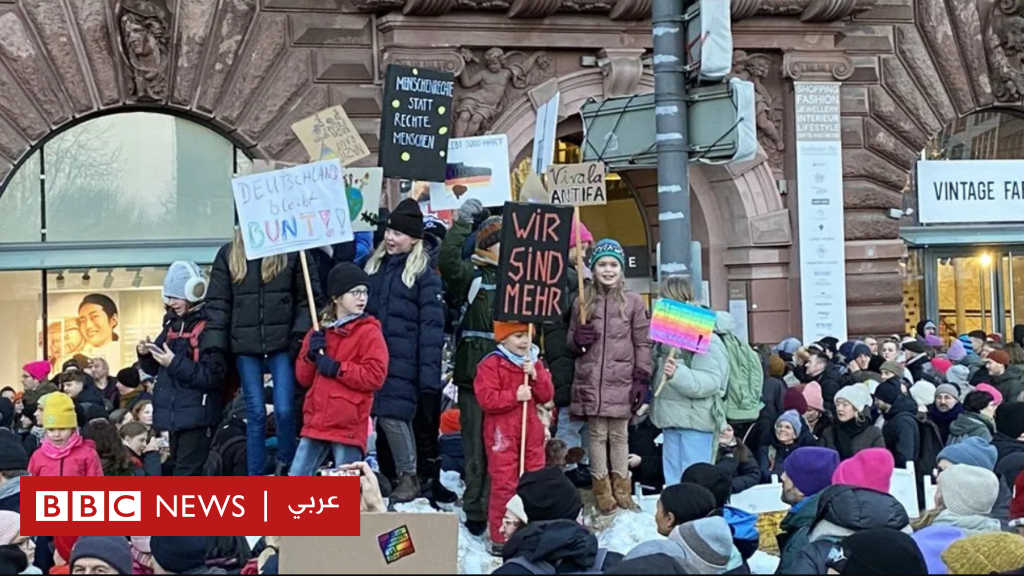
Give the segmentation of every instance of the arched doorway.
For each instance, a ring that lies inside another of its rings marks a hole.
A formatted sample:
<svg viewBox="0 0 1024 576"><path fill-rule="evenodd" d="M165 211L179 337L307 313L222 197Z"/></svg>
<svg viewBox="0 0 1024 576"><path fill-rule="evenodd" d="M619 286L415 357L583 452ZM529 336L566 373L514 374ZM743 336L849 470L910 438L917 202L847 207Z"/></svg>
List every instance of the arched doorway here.
<svg viewBox="0 0 1024 576"><path fill-rule="evenodd" d="M160 291L166 266L174 260L185 259L210 264L218 248L231 237L235 215L229 179L251 169L251 161L235 143L207 127L178 116L146 112L127 112L94 117L54 134L31 152L8 179L0 195L0 323L8 327L0 336L0 346L8 352L0 360L0 386L17 383L22 364L46 356L56 367L75 354L104 358L115 372L134 357L134 341L160 331L164 310Z"/></svg>

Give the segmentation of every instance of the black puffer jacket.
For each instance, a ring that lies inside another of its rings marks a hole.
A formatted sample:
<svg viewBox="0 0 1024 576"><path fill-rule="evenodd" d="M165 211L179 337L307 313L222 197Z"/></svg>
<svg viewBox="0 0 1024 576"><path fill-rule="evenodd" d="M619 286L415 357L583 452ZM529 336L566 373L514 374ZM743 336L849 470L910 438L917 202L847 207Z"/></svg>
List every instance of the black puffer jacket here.
<svg viewBox="0 0 1024 576"><path fill-rule="evenodd" d="M816 518L809 535L809 544L801 550L787 574L826 574L828 555L833 545L853 533L875 528L885 527L909 532L909 516L900 502L891 495L851 486L837 485L826 489L819 498Z"/></svg>
<svg viewBox="0 0 1024 576"><path fill-rule="evenodd" d="M571 306L567 306L558 321L541 324L543 358L552 375L555 390L554 401L557 408L567 408L571 402L571 394L577 355L568 345L567 332L572 311ZM567 276L566 285L569 295L565 301L574 302L578 292L578 276L575 268L569 266L566 270Z"/></svg>
<svg viewBox="0 0 1024 576"><path fill-rule="evenodd" d="M530 563L546 563L554 567L556 573L576 573L591 570L595 561L599 546L596 537L585 528L569 520L556 520L553 521L532 522L515 533L504 546L503 553L504 565L495 570L492 574L528 574L535 573L523 566L510 562L514 559L520 558ZM606 571L621 562L621 555L608 552L600 572Z"/></svg>
<svg viewBox="0 0 1024 576"><path fill-rule="evenodd" d="M729 473L731 479L731 494L737 494L761 483L762 479L762 472L758 461L746 445L740 443L730 447L719 444L718 455L715 466Z"/></svg>
<svg viewBox="0 0 1024 576"><path fill-rule="evenodd" d="M245 278L239 283L232 282L229 264L229 256L232 245L228 243L220 249L213 265L207 297L210 322L208 328L230 342L230 352L236 355L257 356L273 354L285 351L296 355L304 336L312 324L305 288L301 263L297 253L287 254L287 266L269 283L264 284L261 277L261 260L249 261ZM319 278L314 258L307 258L311 278ZM320 304L320 287L318 282L312 282L314 298Z"/></svg>

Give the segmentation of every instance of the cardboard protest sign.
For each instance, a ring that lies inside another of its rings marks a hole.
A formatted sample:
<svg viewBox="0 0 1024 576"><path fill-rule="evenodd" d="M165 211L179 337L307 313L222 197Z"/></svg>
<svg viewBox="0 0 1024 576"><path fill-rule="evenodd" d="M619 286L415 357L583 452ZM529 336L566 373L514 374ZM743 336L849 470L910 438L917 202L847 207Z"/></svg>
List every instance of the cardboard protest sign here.
<svg viewBox="0 0 1024 576"><path fill-rule="evenodd" d="M494 316L494 320L531 323L545 322L561 317L568 305L566 294L566 272L573 213L571 208L547 205L507 202L504 207L502 216L501 249Z"/></svg>
<svg viewBox="0 0 1024 576"><path fill-rule="evenodd" d="M319 161L333 155L340 159L342 165L347 166L370 155L370 151L361 137L342 106L338 105L321 111L290 126L306 149L312 161Z"/></svg>
<svg viewBox="0 0 1024 576"><path fill-rule="evenodd" d="M454 83L454 74L392 64L387 67L385 78L379 159L385 177L391 178L441 182L445 179L451 124Z"/></svg>
<svg viewBox="0 0 1024 576"><path fill-rule="evenodd" d="M280 574L456 574L458 570L458 515L438 513L425 514L405 513L361 514L359 537L283 537L280 546Z"/></svg>
<svg viewBox="0 0 1024 576"><path fill-rule="evenodd" d="M299 251L354 240L344 180L344 171L337 160L327 160L280 170L249 175L233 179L232 186L247 259L253 260L277 254Z"/></svg>
<svg viewBox="0 0 1024 576"><path fill-rule="evenodd" d="M606 169L603 162L588 162L579 164L552 165L548 167L546 180L552 204L581 206L592 205L603 205L607 203L607 198L605 181Z"/></svg>
<svg viewBox="0 0 1024 576"><path fill-rule="evenodd" d="M458 209L466 201L472 198L479 200L485 207L500 206L511 199L511 184L510 165L508 155L508 140L505 134L454 139L449 142L447 170L444 189L438 194L433 194L431 200L432 206L435 210Z"/></svg>
<svg viewBox="0 0 1024 576"><path fill-rule="evenodd" d="M382 197L383 175L382 169L377 167L367 168L350 168L345 169L344 182L353 232L374 232L377 228L376 222L379 212Z"/></svg>
<svg viewBox="0 0 1024 576"><path fill-rule="evenodd" d="M716 313L711 310L662 297L655 304L650 323L650 337L652 341L701 354L706 353L711 343L711 336L715 326Z"/></svg>
<svg viewBox="0 0 1024 576"><path fill-rule="evenodd" d="M551 195L545 188L540 175L536 173L530 173L526 178L520 191L518 200L521 202L551 204Z"/></svg>

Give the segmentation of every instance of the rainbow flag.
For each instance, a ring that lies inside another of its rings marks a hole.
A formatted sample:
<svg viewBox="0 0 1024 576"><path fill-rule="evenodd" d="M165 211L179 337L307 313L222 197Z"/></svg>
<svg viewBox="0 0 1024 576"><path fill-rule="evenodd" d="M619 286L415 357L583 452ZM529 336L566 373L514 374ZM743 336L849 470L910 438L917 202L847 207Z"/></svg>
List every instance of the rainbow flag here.
<svg viewBox="0 0 1024 576"><path fill-rule="evenodd" d="M650 323L650 337L653 341L701 354L706 353L711 343L711 336L715 326L716 313L711 310L661 297L655 304Z"/></svg>
<svg viewBox="0 0 1024 576"><path fill-rule="evenodd" d="M390 532L378 536L378 543L385 560L387 564L391 564L401 559L412 555L416 552L407 526L403 526Z"/></svg>

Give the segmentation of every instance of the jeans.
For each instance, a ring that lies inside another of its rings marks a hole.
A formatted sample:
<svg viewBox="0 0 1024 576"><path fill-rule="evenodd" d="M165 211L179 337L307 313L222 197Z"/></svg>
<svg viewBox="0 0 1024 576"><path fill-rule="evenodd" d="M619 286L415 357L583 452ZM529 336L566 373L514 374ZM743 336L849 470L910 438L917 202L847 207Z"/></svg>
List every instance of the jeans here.
<svg viewBox="0 0 1024 576"><path fill-rule="evenodd" d="M265 434L267 418L264 397L264 375L270 373L273 379L273 402L277 436L277 458L280 463L290 465L295 455L297 433L294 409L295 378L294 366L288 353L282 352L264 358L251 356L236 356L236 364L240 378L246 407L247 421L247 451L248 473L251 477L265 475L266 469Z"/></svg>
<svg viewBox="0 0 1024 576"><path fill-rule="evenodd" d="M169 446L174 464L173 471L173 476L203 476L206 463L211 449L212 433L209 428L194 428L170 433Z"/></svg>
<svg viewBox="0 0 1024 576"><path fill-rule="evenodd" d="M565 407L558 410L557 430L555 437L565 442L569 449L576 447L582 448L586 454L581 462L585 464L589 463L589 454L587 438L588 432L586 420L571 420L569 407ZM572 470L576 468L576 464L566 465L566 470Z"/></svg>
<svg viewBox="0 0 1024 576"><path fill-rule="evenodd" d="M289 476L313 476L317 470L322 464L329 450L333 451L335 467L360 461L364 457L361 448L344 444L304 437L300 440L290 471Z"/></svg>
<svg viewBox="0 0 1024 576"><path fill-rule="evenodd" d="M378 423L385 434L395 462L395 471L398 476L405 475L417 475L417 456L412 424L406 421L384 418L378 418Z"/></svg>
<svg viewBox="0 0 1024 576"><path fill-rule="evenodd" d="M663 430L663 449L662 453L663 467L666 486L679 484L683 474L690 465L700 463L712 463L713 449L717 447L715 435L709 432L702 432L688 429L673 428Z"/></svg>

